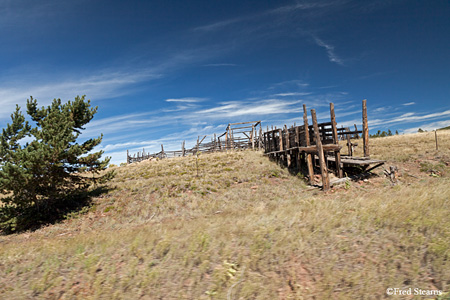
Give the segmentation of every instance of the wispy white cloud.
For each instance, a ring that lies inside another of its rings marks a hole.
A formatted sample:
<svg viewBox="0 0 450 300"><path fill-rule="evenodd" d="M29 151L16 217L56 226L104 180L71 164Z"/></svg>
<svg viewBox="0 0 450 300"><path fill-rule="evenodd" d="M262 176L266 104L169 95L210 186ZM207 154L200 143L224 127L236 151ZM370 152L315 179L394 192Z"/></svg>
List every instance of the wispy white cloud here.
<svg viewBox="0 0 450 300"><path fill-rule="evenodd" d="M418 115L415 113L409 112L396 117L394 117L387 119L379 119L369 120L369 125L382 125L400 123L404 123L402 124L417 122L425 120L434 119L443 117L450 116L450 110L448 110L441 112L437 113L433 113L422 115Z"/></svg>
<svg viewBox="0 0 450 300"><path fill-rule="evenodd" d="M275 83L269 86L268 90L279 89L284 89L282 90L290 89L293 87L300 89L303 89L309 87L310 85L309 83L305 82L302 80L294 79L296 80L288 80L280 82Z"/></svg>
<svg viewBox="0 0 450 300"><path fill-rule="evenodd" d="M185 97L183 98L171 98L164 100L167 102L172 102L189 103L196 103L201 102L207 100L207 98L189 97Z"/></svg>
<svg viewBox="0 0 450 300"><path fill-rule="evenodd" d="M268 99L255 102L235 101L225 102L216 107L208 109L200 110L195 113L204 117L216 117L220 116L222 118L242 116L257 116L273 114L291 113L299 110L298 104L296 108L294 105L300 103L300 101L289 101L277 99Z"/></svg>
<svg viewBox="0 0 450 300"><path fill-rule="evenodd" d="M410 106L416 104L415 102L409 102L407 103L403 103L402 105L406 106Z"/></svg>
<svg viewBox="0 0 450 300"><path fill-rule="evenodd" d="M321 9L329 6L333 6L341 3L333 2L322 2L316 1L314 2L309 2L297 3L292 5L288 5L266 10L262 11L252 14L228 19L197 27L193 29L195 31L212 32L224 29L224 28L241 23L247 23L248 21L257 20L269 16L278 15L282 16L296 11L303 11L317 9Z"/></svg>
<svg viewBox="0 0 450 300"><path fill-rule="evenodd" d="M423 130L430 131L450 126L450 119L446 119L446 120L439 121L425 124L426 123L419 125L421 126L416 126L403 130L403 133L414 133L418 132L419 127L420 128Z"/></svg>
<svg viewBox="0 0 450 300"><path fill-rule="evenodd" d="M312 93L310 92L289 92L287 93L281 93L275 94L272 96L277 97L283 97L298 96L302 96L309 95Z"/></svg>
<svg viewBox="0 0 450 300"><path fill-rule="evenodd" d="M326 43L321 39L314 35L312 35L312 36L314 40L317 45L326 49L328 57L330 61L336 63L340 65L344 65L344 60L337 56L337 55L334 50L334 46L331 45Z"/></svg>
<svg viewBox="0 0 450 300"><path fill-rule="evenodd" d="M39 104L48 105L53 98L60 98L65 101L73 98L81 93L86 94L88 98L97 100L122 96L132 91L131 85L148 80L159 78L161 74L153 74L150 72L141 72L129 73L116 71L112 73L108 72L83 77L75 79L57 79L49 80L41 84L34 82L3 82L0 86L0 104L3 108L0 112L0 119L10 114L15 104L24 104L26 99L32 96L38 100Z"/></svg>

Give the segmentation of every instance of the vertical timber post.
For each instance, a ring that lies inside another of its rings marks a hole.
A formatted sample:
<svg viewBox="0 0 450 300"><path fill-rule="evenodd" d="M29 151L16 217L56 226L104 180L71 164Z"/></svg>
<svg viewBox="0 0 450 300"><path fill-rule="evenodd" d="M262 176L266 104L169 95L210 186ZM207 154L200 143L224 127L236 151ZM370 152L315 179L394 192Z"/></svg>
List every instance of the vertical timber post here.
<svg viewBox="0 0 450 300"><path fill-rule="evenodd" d="M228 136L229 130L229 125L226 130L225 141L225 149L228 150L228 146L229 140Z"/></svg>
<svg viewBox="0 0 450 300"><path fill-rule="evenodd" d="M337 127L334 109L334 104L330 102L330 112L332 127L333 144L339 145L338 137L337 132ZM335 157L336 173L339 178L343 178L343 174L341 166L341 159L340 150L336 150L334 151Z"/></svg>
<svg viewBox="0 0 450 300"><path fill-rule="evenodd" d="M350 132L349 128L346 128L346 132L347 132L346 136L348 149L348 154L349 156L353 156L353 150L349 132Z"/></svg>
<svg viewBox="0 0 450 300"><path fill-rule="evenodd" d="M258 149L260 150L263 146L262 141L263 143L262 138L262 127L260 122L259 127L260 127L259 130Z"/></svg>
<svg viewBox="0 0 450 300"><path fill-rule="evenodd" d="M321 141L319 129L316 116L316 111L312 108L311 112L314 129L317 151L318 153L321 172L322 178L322 185L323 191L328 191L330 186L327 167L326 164L323 149L322 143Z"/></svg>
<svg viewBox="0 0 450 300"><path fill-rule="evenodd" d="M130 162L129 154L129 150L127 148L127 164L131 163Z"/></svg>
<svg viewBox="0 0 450 300"><path fill-rule="evenodd" d="M306 145L306 146L310 146L309 126L308 123L306 106L307 105L303 104L303 108L304 112L303 116L305 133ZM313 183L313 179L314 171L312 161L312 156L309 152L308 154L307 152L306 157L307 166L308 170L309 182L311 184Z"/></svg>
<svg viewBox="0 0 450 300"><path fill-rule="evenodd" d="M185 139L182 144L182 157L186 156L185 155Z"/></svg>
<svg viewBox="0 0 450 300"><path fill-rule="evenodd" d="M435 129L435 139L436 147L436 151L438 151L438 142L437 133L437 129Z"/></svg>
<svg viewBox="0 0 450 300"><path fill-rule="evenodd" d="M300 171L300 165L301 157L301 153L298 148L299 146L300 148L300 144L299 139L300 141L299 132L299 128L297 125L295 128L295 145L296 149L294 153L295 153L296 161L296 167L298 170L299 173Z"/></svg>
<svg viewBox="0 0 450 300"><path fill-rule="evenodd" d="M283 148L283 134L282 129L278 129L279 137L279 150L281 151L285 150ZM283 155L284 156L282 152L280 152L280 159L283 159Z"/></svg>
<svg viewBox="0 0 450 300"><path fill-rule="evenodd" d="M355 138L358 139L359 139L359 136L357 126L358 125L354 124L355 130Z"/></svg>
<svg viewBox="0 0 450 300"><path fill-rule="evenodd" d="M254 150L254 140L255 142L254 138L254 134L255 130L254 125L252 125L252 129L250 137L251 137L252 150Z"/></svg>
<svg viewBox="0 0 450 300"><path fill-rule="evenodd" d="M286 150L287 165L289 169L291 166L291 162L290 147L290 143L289 130L285 124L286 141Z"/></svg>
<svg viewBox="0 0 450 300"><path fill-rule="evenodd" d="M363 100L362 103L362 110L363 117L362 115L363 121L363 141L364 153L364 157L370 157L369 148L369 133L367 115L367 106L366 104L367 100Z"/></svg>

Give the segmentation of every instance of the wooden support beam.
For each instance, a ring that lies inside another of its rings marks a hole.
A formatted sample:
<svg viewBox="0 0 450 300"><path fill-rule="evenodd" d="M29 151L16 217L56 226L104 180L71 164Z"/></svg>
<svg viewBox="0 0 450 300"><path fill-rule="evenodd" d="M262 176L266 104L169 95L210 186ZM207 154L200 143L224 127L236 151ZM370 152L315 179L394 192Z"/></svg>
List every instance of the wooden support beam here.
<svg viewBox="0 0 450 300"><path fill-rule="evenodd" d="M127 148L127 164L131 163L130 162L129 150Z"/></svg>
<svg viewBox="0 0 450 300"><path fill-rule="evenodd" d="M359 139L359 136L357 126L358 125L354 124L356 134L355 132L355 138L358 139Z"/></svg>
<svg viewBox="0 0 450 300"><path fill-rule="evenodd" d="M337 126L334 109L334 104L330 102L330 113L333 139L333 143L337 145L339 144L337 132ZM343 178L343 173L341 163L341 158L340 151L336 151L334 152L335 156L336 174L339 178Z"/></svg>
<svg viewBox="0 0 450 300"><path fill-rule="evenodd" d="M234 137L233 132L231 129L229 132L230 135L231 149L234 149Z"/></svg>
<svg viewBox="0 0 450 300"><path fill-rule="evenodd" d="M353 156L353 151L352 144L350 139L349 128L347 128L347 132L346 136L348 149L348 156Z"/></svg>
<svg viewBox="0 0 450 300"><path fill-rule="evenodd" d="M305 132L306 146L310 146L310 142L309 129L307 115L306 105L304 103L303 105L303 109L304 113L303 116ZM314 172L312 160L312 157L310 153L309 152L306 156L307 170L308 168L309 183L312 184L313 184L313 178Z"/></svg>
<svg viewBox="0 0 450 300"><path fill-rule="evenodd" d="M290 147L289 131L286 125L285 126L285 139L286 149L289 149ZM288 168L292 167L291 166L291 157L290 152L289 150L286 154L287 164Z"/></svg>
<svg viewBox="0 0 450 300"><path fill-rule="evenodd" d="M362 109L363 129L363 143L364 153L364 157L370 157L369 148L369 133L367 115L367 103L366 105L367 100L363 100L362 103Z"/></svg>
<svg viewBox="0 0 450 300"><path fill-rule="evenodd" d="M330 186L327 167L326 164L324 153L320 136L319 127L317 123L316 111L312 108L311 112L314 129L315 138L316 140L316 144L319 160L320 167L322 178L322 187L324 191L328 191Z"/></svg>
<svg viewBox="0 0 450 300"><path fill-rule="evenodd" d="M276 151L278 149L279 151L278 146L276 140L276 132L274 131L272 131L272 151Z"/></svg>
<svg viewBox="0 0 450 300"><path fill-rule="evenodd" d="M182 144L182 157L186 156L185 155L185 139Z"/></svg>
<svg viewBox="0 0 450 300"><path fill-rule="evenodd" d="M296 156L296 166L299 172L300 172L301 160L301 152L297 150L297 151L294 152ZM299 144L300 139L299 134L299 127L295 127L295 147L300 147L300 142Z"/></svg>
<svg viewBox="0 0 450 300"><path fill-rule="evenodd" d="M254 150L254 145L255 147L254 142L254 131L255 129L253 125L252 124L252 129L250 139L251 137L252 150Z"/></svg>
<svg viewBox="0 0 450 300"><path fill-rule="evenodd" d="M284 150L283 145L283 136L282 129L278 129L279 139L279 150ZM283 155L281 153L280 157L281 161L283 159Z"/></svg>
<svg viewBox="0 0 450 300"><path fill-rule="evenodd" d="M261 149L263 145L262 144L262 127L260 122L259 127L259 131L258 146L258 150L262 150Z"/></svg>

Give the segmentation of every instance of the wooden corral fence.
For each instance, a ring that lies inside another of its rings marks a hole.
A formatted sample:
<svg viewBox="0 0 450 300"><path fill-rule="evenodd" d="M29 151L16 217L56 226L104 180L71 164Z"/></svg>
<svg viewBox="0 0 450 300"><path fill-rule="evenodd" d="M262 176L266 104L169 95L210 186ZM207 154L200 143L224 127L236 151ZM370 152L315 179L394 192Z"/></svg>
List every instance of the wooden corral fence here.
<svg viewBox="0 0 450 300"><path fill-rule="evenodd" d="M262 149L264 146L262 142L262 134L261 121L254 121L252 122L248 122L232 123L228 124L224 133L218 136L215 134L212 136L210 141L206 142L207 135L199 136L195 145L191 148L185 148L185 141L182 141L181 150L171 151L165 151L163 145L161 145L161 151L156 153L146 153L144 148L142 152L138 152L134 155L130 155L127 149L127 164L157 158L162 159L166 158L181 157L192 155L199 153L205 153L235 149Z"/></svg>
<svg viewBox="0 0 450 300"><path fill-rule="evenodd" d="M131 156L127 150L127 163L132 163L154 158L160 159L185 156L218 151L224 151L232 149L264 149L264 153L272 159L284 164L289 168L294 168L307 174L310 184L314 183L315 169L321 174L323 191L330 189L329 169L335 172L337 177L343 178L344 168L357 168L363 171L369 171L383 164L384 161L370 159L369 152L369 135L366 100L362 101L362 129L360 132L355 124L354 132L347 128L338 128L334 110L334 104L330 102L330 122L318 123L315 109L311 109L312 125L308 123L307 107L303 104L303 125L280 128L262 130L261 121L233 123L228 124L224 133L218 136L215 134L211 137L211 141L205 142L206 136L198 137L195 147L185 148L185 140L182 144L181 150L173 151L165 151L161 144L161 151L157 153L145 153L145 150ZM354 157L353 152L358 143L352 143L350 139L359 138L361 133L364 157ZM341 155L342 146L339 145L339 140L347 140L347 155ZM372 164L376 166L369 168Z"/></svg>

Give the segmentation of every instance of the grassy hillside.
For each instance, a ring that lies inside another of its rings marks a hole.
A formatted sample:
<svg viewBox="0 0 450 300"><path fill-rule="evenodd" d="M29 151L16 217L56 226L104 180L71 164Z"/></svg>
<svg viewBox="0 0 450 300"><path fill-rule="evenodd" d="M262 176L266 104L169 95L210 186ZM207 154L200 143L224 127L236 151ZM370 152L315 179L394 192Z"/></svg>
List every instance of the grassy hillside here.
<svg viewBox="0 0 450 300"><path fill-rule="evenodd" d="M198 162L198 177L195 157L146 162L117 168L117 176L108 186L108 191L95 199L92 206L68 216L64 222L30 232L0 237L0 298L5 299L328 299L369 299L394 298L385 294L388 287L450 290L450 131L439 132L440 152L435 152L434 133L427 133L371 139L372 157L388 160L388 165L397 165L400 170L399 183L394 186L381 175L362 182L352 182L325 193L307 186L299 176L292 176L284 169L257 152L235 152L200 155Z"/></svg>

